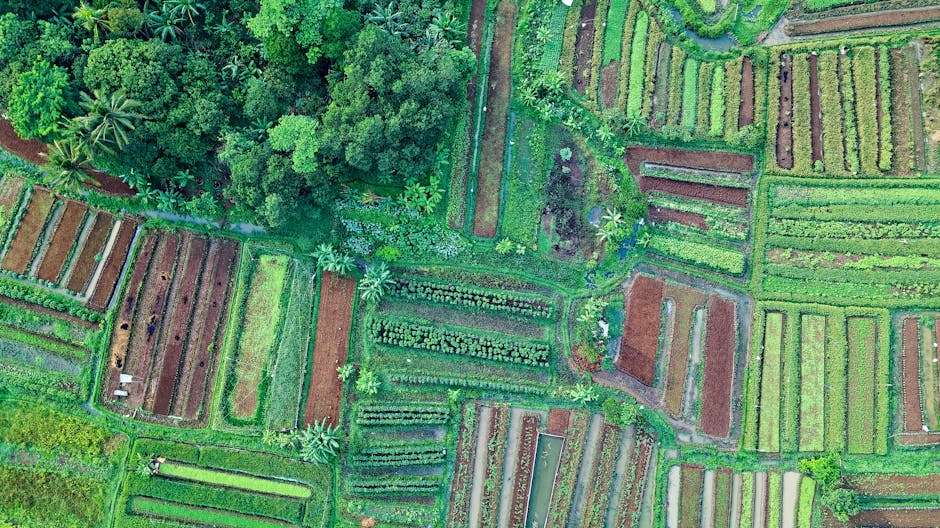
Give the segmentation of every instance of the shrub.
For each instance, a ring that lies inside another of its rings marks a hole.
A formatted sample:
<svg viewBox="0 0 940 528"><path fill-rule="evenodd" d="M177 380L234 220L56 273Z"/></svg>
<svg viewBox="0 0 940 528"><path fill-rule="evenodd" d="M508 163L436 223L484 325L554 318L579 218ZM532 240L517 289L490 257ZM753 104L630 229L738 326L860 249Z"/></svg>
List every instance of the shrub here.
<svg viewBox="0 0 940 528"><path fill-rule="evenodd" d="M409 442L379 442L368 445L351 456L351 462L355 465L361 467L395 467L419 465L430 465L444 463L446 456L446 448L440 442Z"/></svg>
<svg viewBox="0 0 940 528"><path fill-rule="evenodd" d="M397 278L390 290L390 294L412 300L421 300L475 308L488 311L546 319L551 318L554 312L553 305L536 295L519 292L483 288L460 284L447 284L415 278Z"/></svg>
<svg viewBox="0 0 940 528"><path fill-rule="evenodd" d="M83 458L94 458L104 455L104 445L112 437L107 430L82 418L57 411L48 405L38 404L19 404L0 411L0 440L9 443L34 448L47 453L59 452Z"/></svg>
<svg viewBox="0 0 940 528"><path fill-rule="evenodd" d="M448 422L450 412L448 407L440 405L418 403L410 404L378 403L374 404L365 404L360 406L356 415L356 423L365 426L381 426L440 425Z"/></svg>
<svg viewBox="0 0 940 528"><path fill-rule="evenodd" d="M30 69L18 75L12 87L8 109L11 123L20 136L26 138L42 138L48 136L57 130L62 116L62 111L66 103L64 95L69 82L66 70L41 59L36 61Z"/></svg>

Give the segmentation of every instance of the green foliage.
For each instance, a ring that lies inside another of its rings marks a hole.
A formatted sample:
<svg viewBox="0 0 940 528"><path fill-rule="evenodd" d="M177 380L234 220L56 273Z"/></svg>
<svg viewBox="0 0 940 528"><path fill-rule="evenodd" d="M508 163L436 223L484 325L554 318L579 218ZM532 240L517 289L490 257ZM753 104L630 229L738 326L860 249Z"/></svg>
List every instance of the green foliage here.
<svg viewBox="0 0 940 528"><path fill-rule="evenodd" d="M566 396L579 404L586 405L597 400L599 396L596 388L593 384L587 383L578 383L567 391Z"/></svg>
<svg viewBox="0 0 940 528"><path fill-rule="evenodd" d="M355 475L346 479L347 490L350 494L368 496L421 496L430 495L438 491L440 484L440 478L436 476L411 476L405 475L397 476L365 476Z"/></svg>
<svg viewBox="0 0 940 528"><path fill-rule="evenodd" d="M218 510L201 508L175 503L160 501L142 497L134 497L130 502L130 509L135 513L157 517L178 520L182 522L224 526L232 528L282 528L282 523L265 520L259 517L242 515Z"/></svg>
<svg viewBox="0 0 940 528"><path fill-rule="evenodd" d="M423 425L440 425L448 422L450 414L449 408L441 405L417 403L373 403L369 404L363 404L358 407L355 420L357 424L364 426L400 426Z"/></svg>
<svg viewBox="0 0 940 528"><path fill-rule="evenodd" d="M57 130L66 102L65 94L69 81L68 74L63 68L51 64L47 61L40 59L35 62L30 69L18 75L13 85L8 104L9 118L16 132L23 138L41 138L49 136Z"/></svg>
<svg viewBox="0 0 940 528"><path fill-rule="evenodd" d="M95 479L83 476L71 476L43 469L0 465L0 509L6 517L23 523L27 526L55 526L63 528L84 528L97 525L106 509L105 502L105 484Z"/></svg>
<svg viewBox="0 0 940 528"><path fill-rule="evenodd" d="M859 513L861 510L857 493L853 490L845 488L838 488L823 493L821 497L821 501L823 505L830 509L834 516L840 521L847 522L853 516Z"/></svg>
<svg viewBox="0 0 940 528"><path fill-rule="evenodd" d="M380 386L380 382L374 371L366 369L360 369L356 382L356 390L361 393L366 397L373 396L377 394Z"/></svg>
<svg viewBox="0 0 940 528"><path fill-rule="evenodd" d="M371 442L354 453L350 456L351 462L354 466L365 468L390 467L398 467L441 464L445 461L447 450L441 442L428 442L402 441L400 442Z"/></svg>
<svg viewBox="0 0 940 528"><path fill-rule="evenodd" d="M471 285L450 283L423 279L415 277L400 277L395 279L388 293L392 295L413 300L420 300L465 307L498 313L546 319L550 319L554 313L553 305L541 297L530 293L476 287Z"/></svg>
<svg viewBox="0 0 940 528"><path fill-rule="evenodd" d="M378 263L368 266L363 277L359 282L358 287L361 299L372 304L376 303L383 298L390 288L394 287L395 282L391 277L391 273L387 266L383 261Z"/></svg>
<svg viewBox="0 0 940 528"><path fill-rule="evenodd" d="M714 68L711 83L711 93L709 113L709 135L717 137L722 136L726 125L725 121L725 68L720 64Z"/></svg>
<svg viewBox="0 0 940 528"><path fill-rule="evenodd" d="M0 413L0 441L38 450L45 453L62 453L85 459L95 459L105 455L105 444L112 436L107 430L80 417L60 412L48 405L20 403L5 407Z"/></svg>
<svg viewBox="0 0 940 528"><path fill-rule="evenodd" d="M345 44L361 23L358 13L343 9L343 2L336 0L262 0L259 12L249 21L248 25L253 34L265 44L265 50L268 56L275 64L296 66L290 55L302 53L310 64L315 64L322 58L333 61L339 59Z"/></svg>
<svg viewBox="0 0 940 528"><path fill-rule="evenodd" d="M745 258L741 252L717 246L686 240L681 240L654 233L649 244L649 248L666 256L704 266L711 269L735 275L739 275L744 272Z"/></svg>
<svg viewBox="0 0 940 528"><path fill-rule="evenodd" d="M436 207L440 202L443 197L443 193L440 187L440 178L436 174L431 176L427 186L413 180L409 182L399 200L406 209L420 212L426 215L432 214Z"/></svg>
<svg viewBox="0 0 940 528"><path fill-rule="evenodd" d="M325 418L309 425L297 435L297 440L300 446L300 456L304 461L325 464L329 463L336 455L339 448L339 443L341 435L338 426L328 424Z"/></svg>
<svg viewBox="0 0 940 528"><path fill-rule="evenodd" d="M640 116L642 107L644 86L647 36L650 23L649 15L645 11L641 11L637 16L635 28L633 32L633 40L631 45L630 58L629 83L627 105L627 118Z"/></svg>
<svg viewBox="0 0 940 528"><path fill-rule="evenodd" d="M699 62L692 58L688 58L685 62L682 74L682 95L681 126L687 130L693 130L696 124L697 112L698 86L698 78Z"/></svg>
<svg viewBox="0 0 940 528"><path fill-rule="evenodd" d="M799 469L803 474L808 476L828 490L834 489L840 484L842 477L842 461L834 454L830 454L822 457L810 458L804 458L799 461Z"/></svg>
<svg viewBox="0 0 940 528"><path fill-rule="evenodd" d="M635 401L620 401L614 398L607 398L602 405L602 411L607 422L623 427L635 425L640 417L639 409Z"/></svg>
<svg viewBox="0 0 940 528"><path fill-rule="evenodd" d="M603 54L601 66L605 66L613 61L620 60L623 44L624 26L630 5L630 0L612 0L610 3L604 31Z"/></svg>
<svg viewBox="0 0 940 528"><path fill-rule="evenodd" d="M296 498L307 498L311 496L310 488L297 484L244 475L170 462L163 462L159 464L158 475L209 484L219 485L251 491Z"/></svg>
<svg viewBox="0 0 940 528"><path fill-rule="evenodd" d="M352 515L372 518L384 523L384 522L407 525L419 525L423 526L432 525L437 522L440 515L438 507L414 502L397 502L379 499L374 500L364 499L354 499L346 502L346 511Z"/></svg>

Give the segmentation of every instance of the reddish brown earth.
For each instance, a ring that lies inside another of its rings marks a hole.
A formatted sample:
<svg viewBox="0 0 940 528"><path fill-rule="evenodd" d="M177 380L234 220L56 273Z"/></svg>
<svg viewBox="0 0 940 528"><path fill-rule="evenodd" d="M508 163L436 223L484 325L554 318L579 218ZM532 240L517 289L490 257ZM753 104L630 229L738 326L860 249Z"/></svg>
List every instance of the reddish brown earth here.
<svg viewBox="0 0 940 528"><path fill-rule="evenodd" d="M704 216L700 214L659 207L651 207L648 212L649 219L653 224L662 223L677 223L707 231L708 227Z"/></svg>
<svg viewBox="0 0 940 528"><path fill-rule="evenodd" d="M593 50L595 31L595 19L597 4L596 0L587 0L582 8L581 19L576 37L575 48L575 63L574 82L576 90L583 95L590 83L593 67Z"/></svg>
<svg viewBox="0 0 940 528"><path fill-rule="evenodd" d="M668 413L675 417L682 416L689 360L691 352L691 335L694 329L694 316L696 309L704 304L705 297L702 292L686 286L669 284L664 291L664 296L673 300L674 304L674 323L670 342L669 361L666 377L664 396L664 405Z"/></svg>
<svg viewBox="0 0 940 528"><path fill-rule="evenodd" d="M776 132L776 161L778 166L785 169L792 169L794 164L792 151L793 145L792 116L793 98L792 57L788 55L782 55L780 61L780 69L778 75L780 90L780 94L778 110L778 120Z"/></svg>
<svg viewBox="0 0 940 528"><path fill-rule="evenodd" d="M148 234L143 241L123 299L119 307L117 316L115 320L110 346L109 371L109 382L105 396L111 400L114 391L118 386L118 375L125 369L125 363L134 315L140 293L153 253L156 248L157 237L152 234Z"/></svg>
<svg viewBox="0 0 940 528"><path fill-rule="evenodd" d="M80 202L68 201L58 224L49 240L48 247L38 270L37 277L42 280L55 282L61 273L67 257L77 236L84 219L87 208Z"/></svg>
<svg viewBox="0 0 940 528"><path fill-rule="evenodd" d="M707 200L719 203L744 207L748 205L749 189L722 187L711 185L643 176L639 185L643 192L659 191L682 196Z"/></svg>
<svg viewBox="0 0 940 528"><path fill-rule="evenodd" d="M664 285L662 281L639 274L635 279L628 295L624 330L620 352L617 357L616 364L617 368L635 378L646 386L653 386L659 342L661 314Z"/></svg>
<svg viewBox="0 0 940 528"><path fill-rule="evenodd" d="M571 412L565 409L550 409L548 416L548 421L546 431L549 434L560 436L565 436L569 425Z"/></svg>
<svg viewBox="0 0 940 528"><path fill-rule="evenodd" d="M146 394L146 386L152 374L151 370L158 344L161 338L161 331L167 312L167 306L170 288L173 282L175 268L180 242L178 234L161 233L151 267L147 275L135 310L125 362L124 372L144 382L132 384L127 388L130 395L126 398L128 407L135 410L143 404Z"/></svg>
<svg viewBox="0 0 940 528"><path fill-rule="evenodd" d="M737 343L736 334L735 304L727 299L713 295L709 299L707 309L707 326L705 344L704 373L701 413L701 427L704 433L716 437L727 437L730 431L731 404L733 385L735 351Z"/></svg>
<svg viewBox="0 0 940 528"><path fill-rule="evenodd" d="M696 151L680 149L653 147L635 146L627 149L624 160L633 174L637 176L641 173L640 166L643 162L678 167L727 172L749 173L753 171L753 157L748 155L727 152L713 151Z"/></svg>
<svg viewBox="0 0 940 528"><path fill-rule="evenodd" d="M483 131L476 192L473 233L477 236L491 238L495 236L498 220L499 208L511 83L511 62L513 35L517 10L516 4L511 0L502 0L499 4L491 54L486 105L487 109Z"/></svg>
<svg viewBox="0 0 940 528"><path fill-rule="evenodd" d="M748 56L744 56L742 60L742 64L740 94L740 103L738 121L738 128L742 128L753 123L755 115L754 74L752 59Z"/></svg>
<svg viewBox="0 0 940 528"><path fill-rule="evenodd" d="M448 526L466 526L468 521L470 493L468 492L473 478L473 469L476 452L477 438L479 426L470 429L467 421L461 421L456 450L457 458L455 462L451 496L450 497L451 503L448 513ZM471 403L465 403L464 405L475 405L477 420L479 420L481 406ZM464 492L459 498L457 491Z"/></svg>
<svg viewBox="0 0 940 528"><path fill-rule="evenodd" d="M704 468L699 466L687 465L683 465L681 469L681 486L679 510L680 514L679 524L679 528L700 528L702 524L701 519L702 510L701 506L703 483L704 485Z"/></svg>
<svg viewBox="0 0 940 528"><path fill-rule="evenodd" d="M521 436L517 452L517 464L514 477L509 522L509 527L524 527L530 489L538 440L538 429L540 421L539 415L530 415L523 416Z"/></svg>
<svg viewBox="0 0 940 528"><path fill-rule="evenodd" d="M125 218L121 224L98 281L88 301L88 306L95 309L106 310L126 262L138 225L136 221L130 218Z"/></svg>
<svg viewBox="0 0 940 528"><path fill-rule="evenodd" d="M345 363L348 351L348 341L351 324L352 306L356 285L355 281L326 271L322 278L319 307L317 319L313 366L307 399L304 423L309 424L324 419L333 424L339 424L339 408L342 385L336 374L336 369Z"/></svg>
<svg viewBox="0 0 940 528"><path fill-rule="evenodd" d="M161 356L162 362L153 401L152 412L159 415L168 415L172 399L176 391L176 385L187 335L189 331L194 307L194 296L206 252L207 242L204 238L192 237L186 247L185 266L178 276L176 288L170 303L172 314L166 322L165 334Z"/></svg>
<svg viewBox="0 0 940 528"><path fill-rule="evenodd" d="M940 494L940 480L934 475L893 475L889 474L879 475L851 476L847 478L848 486L858 491L860 495L871 497L909 494L934 495Z"/></svg>
<svg viewBox="0 0 940 528"><path fill-rule="evenodd" d="M620 66L620 61L613 61L606 66L601 70L600 89L600 97L603 108L606 109L613 107L617 101L618 83L618 77Z"/></svg>
<svg viewBox="0 0 940 528"><path fill-rule="evenodd" d="M908 434L901 434L897 436L895 440L899 445L912 446L919 446L936 444L940 443L940 432L934 433L928 433L920 432L922 433Z"/></svg>
<svg viewBox="0 0 940 528"><path fill-rule="evenodd" d="M645 434L641 434L637 446L634 450L635 455L628 471L632 469L633 475L628 493L624 494L619 508L620 514L617 519L616 528L632 528L635 524L637 514L640 510L647 474L650 464L652 451L653 439Z"/></svg>
<svg viewBox="0 0 940 528"><path fill-rule="evenodd" d="M228 304L231 279L236 262L239 246L236 242L225 239L213 239L210 244L209 254L202 272L189 339L187 344L176 395L171 406L171 414L191 420L200 418L203 401L211 390L213 369L216 363L215 356L223 338L224 325Z"/></svg>
<svg viewBox="0 0 940 528"><path fill-rule="evenodd" d="M902 378L903 400L903 421L905 432L922 432L921 398L920 391L919 368L920 345L919 340L920 329L917 317L906 317L902 323Z"/></svg>
<svg viewBox="0 0 940 528"><path fill-rule="evenodd" d="M13 240L8 249L1 266L5 269L18 274L25 274L32 259L34 249L42 233L47 218L51 210L54 199L53 195L47 190L36 187L33 191L27 209L17 225Z"/></svg>
<svg viewBox="0 0 940 528"><path fill-rule="evenodd" d="M811 126L811 135L812 157L813 163L822 159L822 140L823 132L821 102L821 95L818 77L818 57L814 54L808 55L810 98Z"/></svg>
<svg viewBox="0 0 940 528"><path fill-rule="evenodd" d="M940 5L928 7L900 10L881 11L801 22L792 22L785 27L785 32L789 35L799 36L871 28L881 28L930 22L940 20Z"/></svg>
<svg viewBox="0 0 940 528"><path fill-rule="evenodd" d="M850 519L853 526L886 526L910 528L935 528L940 525L940 508L933 509L906 509L884 510L872 510L864 511Z"/></svg>
<svg viewBox="0 0 940 528"><path fill-rule="evenodd" d="M77 256L71 274L68 278L67 289L79 294L84 292L97 266L96 258L103 250L113 226L113 216L100 210L96 215L91 230Z"/></svg>

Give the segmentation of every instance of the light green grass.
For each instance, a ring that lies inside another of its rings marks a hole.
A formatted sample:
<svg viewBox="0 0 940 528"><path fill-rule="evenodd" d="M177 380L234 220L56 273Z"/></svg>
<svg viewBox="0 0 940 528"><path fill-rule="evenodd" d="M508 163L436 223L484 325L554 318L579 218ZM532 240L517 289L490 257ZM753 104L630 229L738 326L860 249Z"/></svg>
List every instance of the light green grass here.
<svg viewBox="0 0 940 528"><path fill-rule="evenodd" d="M825 416L825 361L826 317L819 315L803 315L801 319L800 388L800 422L799 447L801 451L820 451L824 450Z"/></svg>
<svg viewBox="0 0 940 528"><path fill-rule="evenodd" d="M140 497L136 497L130 500L130 508L135 513L202 525L232 528L279 528L292 526L289 524L266 519L223 511L189 506L178 503L166 502Z"/></svg>
<svg viewBox="0 0 940 528"><path fill-rule="evenodd" d="M780 312L768 312L765 316L765 326L761 383L761 387L758 450L764 452L778 452L780 448L780 414L781 380L780 374L783 345L784 315Z"/></svg>
<svg viewBox="0 0 940 528"><path fill-rule="evenodd" d="M852 381L848 385L848 429L848 452L854 454L866 454L874 452L876 391L880 390L875 386L875 368L877 343L875 319L867 317L852 317L847 320L848 354L848 379Z"/></svg>
<svg viewBox="0 0 940 528"><path fill-rule="evenodd" d="M303 485L217 470L169 462L165 462L159 465L159 475L167 477L176 478L246 490L295 498L306 499L311 496L311 490Z"/></svg>
<svg viewBox="0 0 940 528"><path fill-rule="evenodd" d="M642 111L644 88L647 35L650 21L649 16L644 10L638 14L633 36L630 55L629 83L627 105L627 116L631 118L639 117Z"/></svg>
<svg viewBox="0 0 940 528"><path fill-rule="evenodd" d="M683 70L682 107L681 120L681 124L683 128L690 130L694 129L697 117L698 79L699 62L695 59L687 57Z"/></svg>
<svg viewBox="0 0 940 528"><path fill-rule="evenodd" d="M812 528L813 503L815 496L815 481L808 477L803 476L800 482L798 507L797 518L797 528Z"/></svg>
<svg viewBox="0 0 940 528"><path fill-rule="evenodd" d="M744 527L752 526L753 520L754 481L754 473L742 473L741 500L741 509L739 526Z"/></svg>
<svg viewBox="0 0 940 528"><path fill-rule="evenodd" d="M631 0L611 0L606 21L603 50L602 65L605 66L611 62L621 59L621 53L623 45L624 26Z"/></svg>
<svg viewBox="0 0 940 528"><path fill-rule="evenodd" d="M782 508L782 473L776 472L768 473L767 515L767 527L777 527L781 526Z"/></svg>
<svg viewBox="0 0 940 528"><path fill-rule="evenodd" d="M740 275L744 270L744 256L741 252L709 243L709 244L677 239L655 233L650 241L649 248L666 256L734 275Z"/></svg>
<svg viewBox="0 0 940 528"><path fill-rule="evenodd" d="M858 121L858 131L861 171L865 174L879 174L878 158L879 138L877 119L877 105L875 85L876 66L873 47L862 47L854 50L852 62L852 69L855 92L856 114Z"/></svg>
<svg viewBox="0 0 940 528"><path fill-rule="evenodd" d="M716 0L697 0L702 9L706 14L710 15L715 12L717 8L717 4Z"/></svg>
<svg viewBox="0 0 940 528"><path fill-rule="evenodd" d="M723 63L719 67L715 67L713 71L711 83L710 113L709 122L709 135L719 137L723 135L725 123L725 69Z"/></svg>

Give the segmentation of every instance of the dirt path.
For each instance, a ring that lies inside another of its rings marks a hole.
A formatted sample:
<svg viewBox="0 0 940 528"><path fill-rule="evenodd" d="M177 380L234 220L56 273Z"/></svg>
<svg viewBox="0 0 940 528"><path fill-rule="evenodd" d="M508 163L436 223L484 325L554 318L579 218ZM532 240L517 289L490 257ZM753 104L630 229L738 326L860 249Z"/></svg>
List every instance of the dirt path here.
<svg viewBox="0 0 940 528"><path fill-rule="evenodd" d="M685 392L684 401L682 407L684 417L691 422L694 403L697 394L696 373L700 366L702 361L702 336L704 332L705 322L705 308L696 308L694 315L694 321L692 329L692 340L690 350L690 356L687 371L687 377L685 381Z"/></svg>
<svg viewBox="0 0 940 528"><path fill-rule="evenodd" d="M796 528L796 515L799 499L799 492L801 477L800 473L791 471L783 474L782 499L782 505L781 528Z"/></svg>
<svg viewBox="0 0 940 528"><path fill-rule="evenodd" d="M753 523L752 528L766 528L767 494L767 484L768 480L766 471L754 474L754 496Z"/></svg>
<svg viewBox="0 0 940 528"><path fill-rule="evenodd" d="M706 470L704 477L702 491L702 527L710 528L714 525L715 503L715 470Z"/></svg>
<svg viewBox="0 0 940 528"><path fill-rule="evenodd" d="M518 463L518 454L522 432L522 420L525 413L523 409L512 407L510 411L510 421L507 447L503 464L504 469L500 489L498 528L509 528L513 494L514 480Z"/></svg>
<svg viewBox="0 0 940 528"><path fill-rule="evenodd" d="M644 488L638 524L640 528L653 528L655 515L654 508L656 499L657 479L658 457L658 443L653 443L651 452L649 466L646 472L644 480Z"/></svg>
<svg viewBox="0 0 940 528"><path fill-rule="evenodd" d="M635 428L631 426L626 428L624 432L621 436L621 444L619 450L618 458L614 473L614 478L609 491L611 496L614 500L609 501L609 506L607 511L605 525L608 526L615 526L618 512L619 502L615 499L620 497L624 482L624 478L634 460L635 442Z"/></svg>
<svg viewBox="0 0 940 528"><path fill-rule="evenodd" d="M667 528L678 528L679 524L679 506L681 487L681 467L677 465L670 468L668 476L667 501L666 524Z"/></svg>
<svg viewBox="0 0 940 528"><path fill-rule="evenodd" d="M732 479L732 500L730 520L730 526L734 527L739 526L742 510L742 483L743 481L741 473L734 473Z"/></svg>
<svg viewBox="0 0 940 528"><path fill-rule="evenodd" d="M579 470L572 501L573 507L567 523L568 528L574 528L580 525L581 516L584 509L587 495L587 490L594 471L594 459L599 447L603 423L603 417L599 414L592 416L585 446L585 450Z"/></svg>
<svg viewBox="0 0 940 528"><path fill-rule="evenodd" d="M486 470L486 465L487 457L482 455L487 452L487 443L490 435L490 431L492 423L491 419L493 411L492 407L481 406L478 418L479 430L477 434L476 456L474 462L470 500L469 525L472 528L478 527L480 522L480 508L483 491L484 477Z"/></svg>

